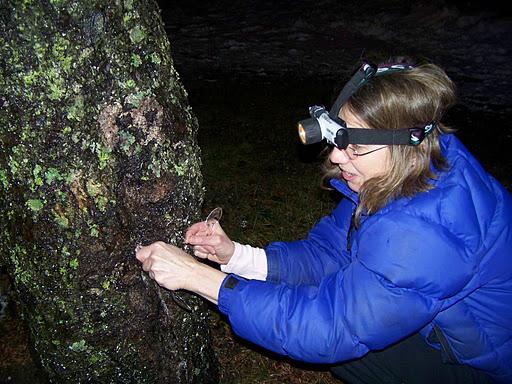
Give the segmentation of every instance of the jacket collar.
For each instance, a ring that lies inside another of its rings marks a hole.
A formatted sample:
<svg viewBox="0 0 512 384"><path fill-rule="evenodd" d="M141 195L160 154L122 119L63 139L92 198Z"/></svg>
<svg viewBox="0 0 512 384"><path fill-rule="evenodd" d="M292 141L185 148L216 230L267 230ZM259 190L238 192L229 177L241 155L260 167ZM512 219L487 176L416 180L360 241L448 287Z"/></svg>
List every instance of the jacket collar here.
<svg viewBox="0 0 512 384"><path fill-rule="evenodd" d="M349 199L354 202L356 206L359 202L359 198L357 193L351 190L345 182L339 179L334 179L334 178L330 180L330 184L338 191L342 194Z"/></svg>
<svg viewBox="0 0 512 384"><path fill-rule="evenodd" d="M330 184L338 191L357 205L359 202L359 198L357 193L351 190L345 182L339 179L334 179L334 178L330 180ZM454 146L454 142L458 142L455 136L450 134L441 135L440 141L441 149L446 158L450 161L454 155L452 147ZM438 178L431 180L432 185L437 185L439 180ZM432 166L431 164L432 170L435 174L439 176L439 171Z"/></svg>

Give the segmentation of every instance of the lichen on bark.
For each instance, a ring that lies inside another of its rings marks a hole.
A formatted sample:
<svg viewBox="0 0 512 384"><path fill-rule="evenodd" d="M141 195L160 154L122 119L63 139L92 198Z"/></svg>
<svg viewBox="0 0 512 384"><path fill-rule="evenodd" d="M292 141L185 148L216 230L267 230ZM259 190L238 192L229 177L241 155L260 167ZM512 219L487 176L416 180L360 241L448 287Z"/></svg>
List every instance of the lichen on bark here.
<svg viewBox="0 0 512 384"><path fill-rule="evenodd" d="M197 219L203 196L200 155L196 140L197 122L188 104L186 93L173 66L169 43L155 2L131 0L44 1L8 0L0 3L0 204L0 263L7 266L12 277L35 350L53 382L214 382L216 377L215 360L209 341L206 306L196 296L184 295L192 311L188 313L177 306L169 295L144 276L133 257L136 244L160 240L182 246L184 228Z"/></svg>

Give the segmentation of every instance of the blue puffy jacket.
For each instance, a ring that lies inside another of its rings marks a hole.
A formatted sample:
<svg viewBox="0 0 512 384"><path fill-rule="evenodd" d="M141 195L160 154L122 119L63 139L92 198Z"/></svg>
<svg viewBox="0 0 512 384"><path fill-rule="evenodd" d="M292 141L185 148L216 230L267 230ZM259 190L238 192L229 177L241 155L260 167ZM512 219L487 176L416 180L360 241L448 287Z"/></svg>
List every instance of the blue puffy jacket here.
<svg viewBox="0 0 512 384"><path fill-rule="evenodd" d="M335 363L364 356L368 351L382 349L418 331L426 341L441 351L447 360L470 365L489 373L498 383L512 383L512 197L492 176L490 176L454 135L443 135L441 141L443 152L450 163L449 171L440 173L433 189L410 198L397 199L373 215L365 217L357 230L350 228L351 217L357 204L357 195L349 190L343 182L334 179L332 184L346 196L330 215L319 222L304 241L271 243L267 248L268 268L267 281L246 280L232 275L225 279L219 293L219 309L228 316L234 330L239 335L263 347L299 360L317 363Z"/></svg>

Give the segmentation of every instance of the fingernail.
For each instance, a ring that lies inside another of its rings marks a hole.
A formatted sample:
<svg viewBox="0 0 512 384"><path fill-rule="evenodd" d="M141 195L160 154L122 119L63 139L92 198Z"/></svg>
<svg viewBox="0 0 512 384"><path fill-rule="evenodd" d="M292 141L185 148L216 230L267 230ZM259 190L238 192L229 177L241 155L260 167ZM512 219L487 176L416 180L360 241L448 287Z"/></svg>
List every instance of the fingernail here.
<svg viewBox="0 0 512 384"><path fill-rule="evenodd" d="M135 248L135 252L138 252L142 247L142 245L141 244L137 244Z"/></svg>

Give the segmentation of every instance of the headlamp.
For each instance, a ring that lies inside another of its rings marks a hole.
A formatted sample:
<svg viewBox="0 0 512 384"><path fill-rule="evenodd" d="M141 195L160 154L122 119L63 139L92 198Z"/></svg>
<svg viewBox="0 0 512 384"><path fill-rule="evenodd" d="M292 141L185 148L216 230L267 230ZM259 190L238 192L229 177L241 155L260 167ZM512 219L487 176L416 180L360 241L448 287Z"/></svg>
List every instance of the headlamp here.
<svg viewBox="0 0 512 384"><path fill-rule="evenodd" d="M343 149L349 144L347 130L344 121L336 122L331 119L323 106L313 106L309 108L311 118L303 120L298 123L298 130L300 139L303 144L310 144L318 142L325 138L328 143Z"/></svg>
<svg viewBox="0 0 512 384"><path fill-rule="evenodd" d="M326 111L325 107L316 105L309 108L310 118L298 122L298 133L302 144L311 144L319 142L324 139L330 144L344 150L350 144L409 145L419 145L423 140L436 126L436 122L430 122L426 126L391 130L359 128L347 128L346 123L338 116L341 108L356 91L373 77L388 73L412 69L412 66L399 64L381 67L377 67L372 64L364 63L344 87L338 96L330 112Z"/></svg>

